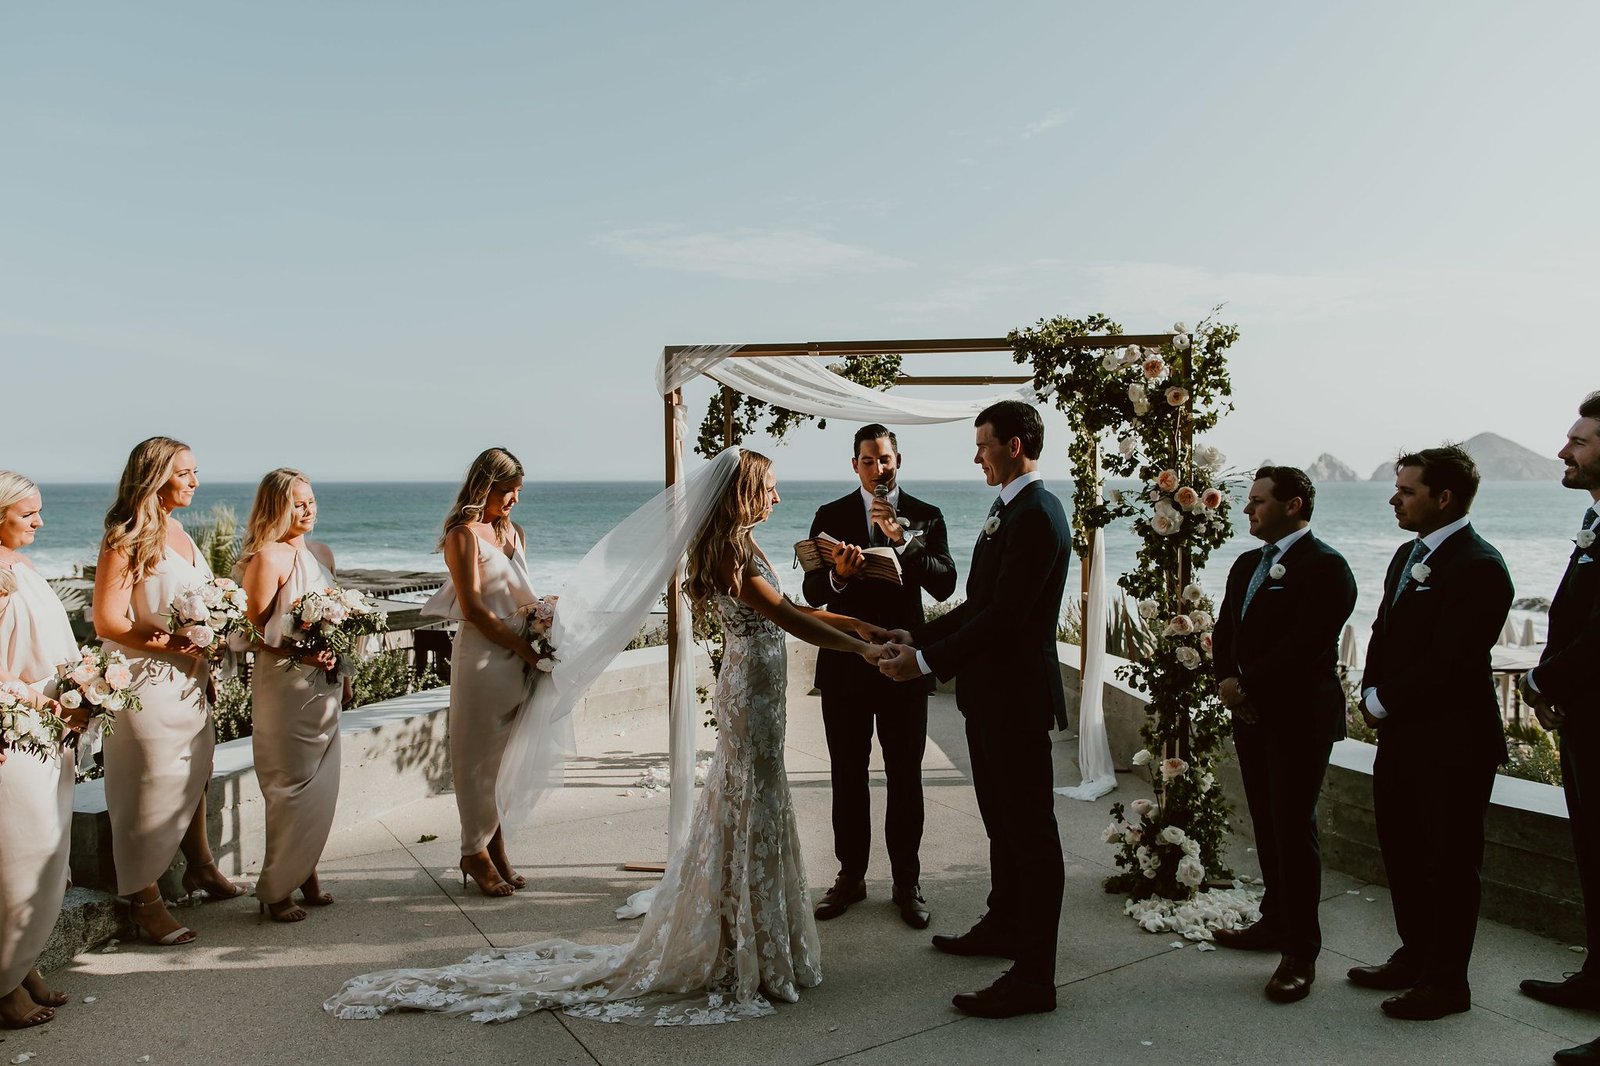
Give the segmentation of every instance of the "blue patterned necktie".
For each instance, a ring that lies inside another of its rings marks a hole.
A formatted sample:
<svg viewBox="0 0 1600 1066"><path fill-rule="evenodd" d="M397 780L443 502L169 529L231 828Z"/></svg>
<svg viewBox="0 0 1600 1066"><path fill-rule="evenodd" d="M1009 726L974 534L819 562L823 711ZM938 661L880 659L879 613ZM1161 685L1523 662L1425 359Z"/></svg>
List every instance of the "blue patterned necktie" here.
<svg viewBox="0 0 1600 1066"><path fill-rule="evenodd" d="M1418 538L1414 543L1391 598L1391 606L1398 601L1402 592L1412 580L1412 570L1430 553L1430 549L1422 539Z"/></svg>
<svg viewBox="0 0 1600 1066"><path fill-rule="evenodd" d="M1240 613L1241 617L1248 609L1252 600L1269 576L1274 560L1279 552L1279 548L1275 543L1263 549L1262 556L1248 583Z"/></svg>
<svg viewBox="0 0 1600 1066"><path fill-rule="evenodd" d="M1001 513L1005 505L1003 496L997 496L988 514L989 517L993 517Z"/></svg>
<svg viewBox="0 0 1600 1066"><path fill-rule="evenodd" d="M1595 527L1597 520L1600 520L1600 511L1598 511L1592 506L1585 510L1581 530L1588 531Z"/></svg>

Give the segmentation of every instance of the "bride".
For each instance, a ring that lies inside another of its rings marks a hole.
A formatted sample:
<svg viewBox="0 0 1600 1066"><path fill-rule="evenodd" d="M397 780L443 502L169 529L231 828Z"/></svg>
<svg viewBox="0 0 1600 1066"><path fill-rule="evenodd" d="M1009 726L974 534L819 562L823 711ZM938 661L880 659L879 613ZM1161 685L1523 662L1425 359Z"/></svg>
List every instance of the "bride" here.
<svg viewBox="0 0 1600 1066"><path fill-rule="evenodd" d="M823 648L856 653L874 663L885 651L881 629L856 619L798 606L783 597L774 568L751 534L780 500L771 461L757 453L729 448L690 481L686 494L670 490L612 531L590 555L605 558L604 576L638 583L644 553L672 565L688 545L687 593L697 607L713 606L723 625L725 650L713 700L719 737L687 839L672 855L637 939L625 945L578 945L561 939L483 952L444 968L394 970L354 977L324 1007L339 1018L372 1018L396 1009L430 1010L495 1023L529 1011L559 1007L576 1016L657 1025L725 1023L773 1013L769 999L797 1002L799 990L821 982L820 949L784 766L786 633ZM541 753L520 758L513 738L499 795L531 797L529 782L506 783L505 774L530 776L552 759L554 726L575 698L571 682L563 695L560 666L552 680L534 686L534 714ZM620 644L598 649L575 646L598 641L592 636L569 642L557 635L562 661L610 662ZM562 616L588 600L622 618L631 614L614 609L618 591L574 588L562 597ZM617 625L589 625L580 617L565 632L617 635ZM633 525L649 539L618 540ZM660 584L645 590L645 610Z"/></svg>

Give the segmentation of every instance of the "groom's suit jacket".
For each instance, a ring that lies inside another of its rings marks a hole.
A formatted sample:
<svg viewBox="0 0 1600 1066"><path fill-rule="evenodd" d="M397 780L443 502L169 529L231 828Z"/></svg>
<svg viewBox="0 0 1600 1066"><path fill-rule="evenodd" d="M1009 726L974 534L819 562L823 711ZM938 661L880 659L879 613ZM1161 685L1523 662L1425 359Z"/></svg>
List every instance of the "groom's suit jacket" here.
<svg viewBox="0 0 1600 1066"><path fill-rule="evenodd" d="M1437 762L1465 765L1499 765L1507 757L1499 701L1490 663L1491 650L1498 641L1514 595L1512 581L1500 553L1468 525L1448 537L1424 560L1429 571L1426 582L1407 581L1406 566L1412 543L1401 544L1390 563L1365 662L1361 689L1374 688L1387 715L1379 724L1380 744L1397 756L1403 751ZM1396 601L1394 593L1403 581L1405 586Z"/></svg>
<svg viewBox="0 0 1600 1066"><path fill-rule="evenodd" d="M1019 726L1066 728L1066 709L1056 643L1071 542L1069 520L1058 498L1037 481L1027 485L999 513L1000 522L993 535L981 534L975 547L963 603L912 633L930 670L943 681L955 676L957 703L964 716L995 714L1015 715Z"/></svg>
<svg viewBox="0 0 1600 1066"><path fill-rule="evenodd" d="M956 587L956 572L950 553L945 522L938 508L900 489L897 512L907 527L907 542L899 557L904 584L898 586L878 580L854 580L837 592L830 583L829 568L815 569L804 576L803 591L807 603L892 629L912 630L924 622L922 595L924 589L939 601L947 599ZM893 692L900 683L890 680L858 655L823 649L818 654L815 685L825 691ZM814 538L823 531L846 543L862 546L869 544L870 535L862 493L854 490L846 496L823 505L815 515L809 535ZM917 691L932 693L933 678L907 683Z"/></svg>
<svg viewBox="0 0 1600 1066"><path fill-rule="evenodd" d="M1342 628L1354 609L1358 588L1343 556L1307 531L1277 561L1284 568L1282 578L1265 580L1244 612L1246 590L1263 554L1261 547L1243 554L1232 567L1213 633L1213 654L1217 678L1238 677L1263 729L1276 738L1336 741L1345 737L1345 695L1338 673L1338 644Z"/></svg>
<svg viewBox="0 0 1600 1066"><path fill-rule="evenodd" d="M1547 642L1538 667L1533 671L1532 680L1538 689L1565 712L1572 725L1592 736L1600 735L1600 540L1585 549L1575 547L1549 610ZM1571 729L1563 728L1564 741Z"/></svg>

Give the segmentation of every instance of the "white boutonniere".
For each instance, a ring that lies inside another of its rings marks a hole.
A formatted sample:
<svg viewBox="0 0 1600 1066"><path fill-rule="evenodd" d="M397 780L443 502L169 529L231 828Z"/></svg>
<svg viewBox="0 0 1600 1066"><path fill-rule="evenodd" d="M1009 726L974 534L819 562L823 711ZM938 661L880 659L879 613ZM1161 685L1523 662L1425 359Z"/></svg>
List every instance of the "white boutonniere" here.
<svg viewBox="0 0 1600 1066"><path fill-rule="evenodd" d="M903 517L896 517L895 522L903 529L909 529L910 525L910 521Z"/></svg>
<svg viewBox="0 0 1600 1066"><path fill-rule="evenodd" d="M1590 529L1586 529L1579 532L1575 540L1577 547L1586 551L1593 546L1596 540L1596 534L1594 530Z"/></svg>
<svg viewBox="0 0 1600 1066"><path fill-rule="evenodd" d="M1427 582L1431 574L1431 568L1423 563L1416 563L1411 569L1410 573L1413 581L1420 585Z"/></svg>
<svg viewBox="0 0 1600 1066"><path fill-rule="evenodd" d="M986 537L993 537L1000 527L1001 523L1001 519L999 515L992 515L987 519L982 528Z"/></svg>
<svg viewBox="0 0 1600 1066"><path fill-rule="evenodd" d="M1280 563L1276 563L1269 568L1268 575L1271 580L1280 580L1286 575L1286 568Z"/></svg>

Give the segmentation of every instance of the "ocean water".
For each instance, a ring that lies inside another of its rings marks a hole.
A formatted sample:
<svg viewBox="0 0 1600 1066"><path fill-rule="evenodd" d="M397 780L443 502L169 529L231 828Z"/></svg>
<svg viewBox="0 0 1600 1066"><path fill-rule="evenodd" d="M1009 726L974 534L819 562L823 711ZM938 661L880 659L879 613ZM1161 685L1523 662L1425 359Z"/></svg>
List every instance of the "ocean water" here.
<svg viewBox="0 0 1600 1066"><path fill-rule="evenodd" d="M433 550L443 516L453 500L455 483L318 483L319 525L313 537L330 544L341 567L443 571L442 559ZM1520 597L1551 597L1563 570L1587 496L1552 483L1502 482L1482 486L1473 513L1475 527L1504 554ZM527 530L530 573L540 593L559 592L583 555L609 528L660 489L655 482L529 482L513 517ZM1396 527L1387 500L1392 489L1386 482L1333 483L1320 488L1312 528L1347 557L1361 590L1353 621L1364 636L1376 612L1384 570L1396 546L1408 537ZM115 492L111 484L43 486L45 525L29 553L46 576L64 575L94 558L105 511ZM947 517L953 554L962 578L995 492L976 478L957 482L906 482L906 490L939 506ZM788 546L806 535L816 508L852 489L851 481L781 481L781 502L756 537L776 561L791 557ZM178 514L190 527L203 519L214 505L230 505L244 521L253 495L253 484L202 484L193 507ZM1218 593L1231 562L1254 545L1238 515L1236 537L1215 554L1202 580ZM1108 530L1107 560L1112 580L1132 563L1138 542L1127 527ZM784 569L780 576L792 593L799 594L800 571ZM1070 506L1070 483L1053 485ZM1532 614L1537 630L1542 633L1543 615ZM1075 573L1068 589L1077 589Z"/></svg>

